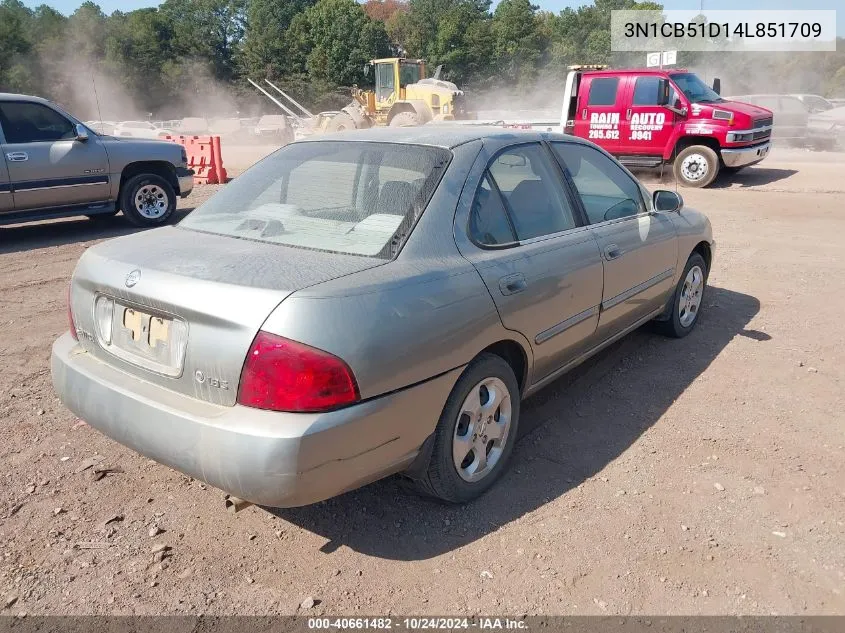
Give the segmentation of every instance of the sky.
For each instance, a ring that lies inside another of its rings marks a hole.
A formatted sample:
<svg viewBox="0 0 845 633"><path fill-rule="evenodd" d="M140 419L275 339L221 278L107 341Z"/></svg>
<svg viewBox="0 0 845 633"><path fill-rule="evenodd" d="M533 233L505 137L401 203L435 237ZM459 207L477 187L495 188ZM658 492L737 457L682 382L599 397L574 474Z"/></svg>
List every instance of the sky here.
<svg viewBox="0 0 845 633"><path fill-rule="evenodd" d="M720 10L741 9L745 10L754 9L786 10L796 8L796 0L748 0L744 2L736 0L661 0L664 8L670 10L698 9L702 2L705 9ZM842 6L842 0L808 0L799 4L802 9L829 10L840 8L837 14L837 34L845 37L845 10ZM125 12L144 7L157 6L161 2L146 0L99 0L98 4L107 14L119 9ZM32 7L42 4L47 4L65 14L70 14L81 4L83 0L23 0L26 5ZM534 0L542 9L557 12L566 7L576 7L589 3L584 0Z"/></svg>

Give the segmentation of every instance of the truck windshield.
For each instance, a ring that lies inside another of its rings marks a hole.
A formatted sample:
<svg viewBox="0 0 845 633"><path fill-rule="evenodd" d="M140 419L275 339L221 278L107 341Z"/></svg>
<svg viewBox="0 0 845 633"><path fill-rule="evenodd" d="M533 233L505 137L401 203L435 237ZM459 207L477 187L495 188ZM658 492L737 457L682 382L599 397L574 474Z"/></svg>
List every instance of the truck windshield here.
<svg viewBox="0 0 845 633"><path fill-rule="evenodd" d="M669 75L680 90L684 93L691 103L716 103L724 100L714 91L709 87L696 75L692 73L677 73Z"/></svg>

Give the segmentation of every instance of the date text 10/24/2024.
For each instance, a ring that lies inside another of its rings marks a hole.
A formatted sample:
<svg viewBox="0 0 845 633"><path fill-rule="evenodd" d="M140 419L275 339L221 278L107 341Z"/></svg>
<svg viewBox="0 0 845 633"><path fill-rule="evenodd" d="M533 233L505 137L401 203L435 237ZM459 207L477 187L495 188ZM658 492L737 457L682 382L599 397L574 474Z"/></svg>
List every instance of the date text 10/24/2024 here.
<svg viewBox="0 0 845 633"><path fill-rule="evenodd" d="M361 618L308 618L308 628L314 630L389 630L393 629L402 630L467 630L471 629L486 630L525 630L529 627L524 620L520 619L489 617L469 618L413 617L401 618L383 617Z"/></svg>

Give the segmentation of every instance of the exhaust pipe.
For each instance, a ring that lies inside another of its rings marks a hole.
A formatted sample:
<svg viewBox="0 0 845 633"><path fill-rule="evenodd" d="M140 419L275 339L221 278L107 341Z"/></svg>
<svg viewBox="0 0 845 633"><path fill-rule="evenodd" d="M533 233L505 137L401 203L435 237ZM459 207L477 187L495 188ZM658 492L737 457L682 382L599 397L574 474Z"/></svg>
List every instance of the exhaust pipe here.
<svg viewBox="0 0 845 633"><path fill-rule="evenodd" d="M234 514L253 505L253 503L228 494L225 497L225 505L226 509L230 514Z"/></svg>

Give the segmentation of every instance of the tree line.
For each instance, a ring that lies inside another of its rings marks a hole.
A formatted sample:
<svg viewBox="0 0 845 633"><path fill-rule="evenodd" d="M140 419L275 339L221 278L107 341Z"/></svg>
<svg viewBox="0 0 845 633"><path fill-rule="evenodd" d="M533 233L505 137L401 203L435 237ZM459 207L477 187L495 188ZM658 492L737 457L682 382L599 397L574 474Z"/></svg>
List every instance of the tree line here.
<svg viewBox="0 0 845 633"><path fill-rule="evenodd" d="M500 108L514 95L541 103L547 97L542 87L559 90L568 65L579 63L643 66L645 54L614 54L610 49L610 12L615 9L662 9L660 4L630 0L596 0L591 4L554 13L542 10L528 0L500 0L493 9L490 0L327 0L165 0L159 7L106 15L96 3L88 1L68 17L45 4L31 10L19 0L0 0L0 91L36 94L56 100L86 117L95 116L93 93L114 118L130 109L158 117L233 115L235 110L252 111L274 109L246 80L267 78L292 91L294 97L317 110L341 107L348 99L347 86L368 84L363 65L372 58L400 55L425 58L431 67L444 64L443 76L471 92L493 94ZM840 37L838 52L765 55L681 53L679 62L712 74L728 74L732 93L790 91L845 96L845 47Z"/></svg>

